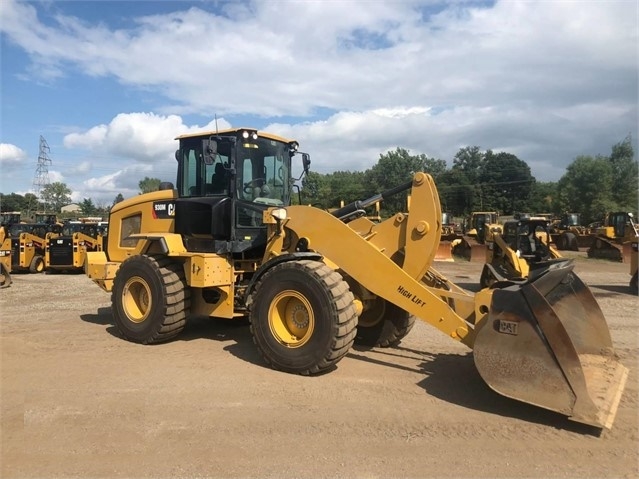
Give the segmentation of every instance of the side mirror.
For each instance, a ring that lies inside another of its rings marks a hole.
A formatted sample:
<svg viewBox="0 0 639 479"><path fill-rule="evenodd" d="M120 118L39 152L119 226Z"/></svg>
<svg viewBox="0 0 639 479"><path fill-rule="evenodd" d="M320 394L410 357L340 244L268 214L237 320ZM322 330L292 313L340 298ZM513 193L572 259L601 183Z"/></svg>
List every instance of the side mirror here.
<svg viewBox="0 0 639 479"><path fill-rule="evenodd" d="M217 152L217 141L210 139L202 140L202 144L203 160L205 164L210 165L214 163Z"/></svg>
<svg viewBox="0 0 639 479"><path fill-rule="evenodd" d="M179 161L180 157L180 151L179 149L175 151L175 160L178 161Z"/></svg>
<svg viewBox="0 0 639 479"><path fill-rule="evenodd" d="M303 169L307 175L310 169L311 160L310 159L310 155L306 153L302 153L302 157Z"/></svg>

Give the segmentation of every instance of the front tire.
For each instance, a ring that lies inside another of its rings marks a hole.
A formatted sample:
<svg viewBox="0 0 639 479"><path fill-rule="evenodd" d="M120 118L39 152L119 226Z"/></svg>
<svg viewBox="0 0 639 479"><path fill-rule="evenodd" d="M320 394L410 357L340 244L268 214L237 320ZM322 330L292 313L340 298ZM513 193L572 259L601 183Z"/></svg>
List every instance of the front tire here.
<svg viewBox="0 0 639 479"><path fill-rule="evenodd" d="M279 264L267 271L257 283L250 308L250 328L254 342L266 363L275 369L291 373L306 375L317 374L333 368L348 352L353 343L357 321L357 313L353 303L354 297L341 275L321 262L309 260L294 260Z"/></svg>
<svg viewBox="0 0 639 479"><path fill-rule="evenodd" d="M40 273L44 271L44 260L42 256L40 255L35 255L32 259L32 260L29 267L29 272L32 273Z"/></svg>
<svg viewBox="0 0 639 479"><path fill-rule="evenodd" d="M190 290L186 288L185 276L182 265L162 256L135 255L125 260L120 267L114 280L112 295L113 314L116 326L125 339L135 342L145 344L159 343L172 339L184 329L190 308Z"/></svg>
<svg viewBox="0 0 639 479"><path fill-rule="evenodd" d="M397 306L378 296L369 308L362 313L359 319L355 341L356 345L371 347L390 347L398 345L404 337L408 334L415 324L416 317L410 314Z"/></svg>

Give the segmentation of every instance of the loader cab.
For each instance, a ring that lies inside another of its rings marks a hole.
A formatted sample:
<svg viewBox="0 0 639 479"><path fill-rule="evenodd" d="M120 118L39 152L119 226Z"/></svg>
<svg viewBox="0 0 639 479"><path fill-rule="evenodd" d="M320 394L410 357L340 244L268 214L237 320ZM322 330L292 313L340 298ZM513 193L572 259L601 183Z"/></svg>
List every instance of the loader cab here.
<svg viewBox="0 0 639 479"><path fill-rule="evenodd" d="M498 214L495 212L476 212L471 215L469 227L470 229L469 235L475 236L479 243L484 243L491 225L496 225L498 220Z"/></svg>
<svg viewBox="0 0 639 479"><path fill-rule="evenodd" d="M549 229L549 221L541 217L531 217L518 220L510 220L505 222L503 226L503 236L505 241L512 250L517 252L518 256L523 258L530 262L538 262L549 258L550 251L548 246L550 242Z"/></svg>
<svg viewBox="0 0 639 479"><path fill-rule="evenodd" d="M560 226L566 229L572 227L577 227L581 226L580 214L576 213L565 213L561 218Z"/></svg>
<svg viewBox="0 0 639 479"><path fill-rule="evenodd" d="M20 223L21 219L21 212L4 212L0 214L0 226L5 226L3 227L9 228L13 224Z"/></svg>
<svg viewBox="0 0 639 479"><path fill-rule="evenodd" d="M263 213L268 207L290 205L291 190L294 182L291 169L292 158L297 152L297 142L251 129L241 128L202 134L186 135L176 138L181 142L176 154L178 164L177 187L178 196L175 206L175 231L183 236L188 251L208 251L220 253L247 253L254 252L256 257L260 255L266 242L266 228L262 220ZM305 172L310 162L307 154L302 154Z"/></svg>

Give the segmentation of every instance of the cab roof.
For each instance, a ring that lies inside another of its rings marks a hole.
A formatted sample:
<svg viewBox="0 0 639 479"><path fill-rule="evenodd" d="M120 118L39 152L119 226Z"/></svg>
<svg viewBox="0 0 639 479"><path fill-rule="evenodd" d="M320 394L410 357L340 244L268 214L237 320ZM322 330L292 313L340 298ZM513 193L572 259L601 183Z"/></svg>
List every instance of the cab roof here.
<svg viewBox="0 0 639 479"><path fill-rule="evenodd" d="M219 135L225 135L237 133L243 130L256 131L259 136L281 142L288 143L295 140L285 138L274 134L262 131L256 130L255 128L242 127L236 128L218 130L205 131L201 132L184 134L179 136L174 139L177 140L189 138L206 137L214 136Z"/></svg>

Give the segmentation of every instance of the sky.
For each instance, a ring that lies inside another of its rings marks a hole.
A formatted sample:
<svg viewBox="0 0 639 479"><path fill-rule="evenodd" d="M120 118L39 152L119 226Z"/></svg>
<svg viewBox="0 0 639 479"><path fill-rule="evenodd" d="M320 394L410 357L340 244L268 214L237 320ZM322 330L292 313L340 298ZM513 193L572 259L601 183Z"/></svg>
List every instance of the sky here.
<svg viewBox="0 0 639 479"><path fill-rule="evenodd" d="M314 172L362 171L375 165L381 155L398 147L452 163L458 149L471 146L511 153L527 163L537 181L558 181L578 155L609 155L612 147L630 135L637 153L638 121L639 2L635 0L516 1L311 0L191 1L0 1L0 194L27 193L43 180L64 182L72 191L73 202L91 198L96 205L110 205L119 193L128 198L139 193L138 183L146 176L175 181L177 135L228 127L253 127L299 141L301 150L310 154ZM46 168L37 169L41 136L46 142Z"/></svg>

